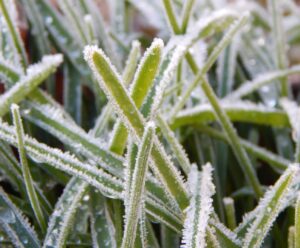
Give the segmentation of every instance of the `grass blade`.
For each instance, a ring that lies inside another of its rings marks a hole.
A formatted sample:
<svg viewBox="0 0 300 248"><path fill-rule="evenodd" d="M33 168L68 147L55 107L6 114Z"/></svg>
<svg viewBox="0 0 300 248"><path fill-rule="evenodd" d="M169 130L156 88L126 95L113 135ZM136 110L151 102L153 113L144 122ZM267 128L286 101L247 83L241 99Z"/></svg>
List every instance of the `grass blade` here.
<svg viewBox="0 0 300 248"><path fill-rule="evenodd" d="M182 20L181 29L181 33L185 33L187 29L189 22L190 19L192 15L192 11L195 1L196 0L186 0L183 9Z"/></svg>
<svg viewBox="0 0 300 248"><path fill-rule="evenodd" d="M44 242L43 246L44 248L55 247L64 247L66 243L67 237L72 228L72 224L74 221L75 214L78 207L81 202L83 196L86 192L87 186L86 188L87 183L79 179L74 177L70 181L65 188L63 193L58 201L52 214L49 221L47 232Z"/></svg>
<svg viewBox="0 0 300 248"><path fill-rule="evenodd" d="M200 248L205 246L205 240L206 230L210 216L213 210L212 203L212 197L215 191L215 188L213 184L212 172L212 168L210 164L206 164L202 168L201 178L196 166L192 166L189 176L189 184L192 195L191 202L187 210L187 216L184 225L182 247L189 248Z"/></svg>
<svg viewBox="0 0 300 248"><path fill-rule="evenodd" d="M31 206L34 212L36 218L38 222L43 233L47 232L46 231L46 219L41 207L37 194L35 190L33 181L31 175L26 156L26 154L24 146L24 131L22 122L19 111L19 107L17 105L13 104L11 108L13 119L14 124L16 132L16 135L18 143L18 150L22 167L22 171L25 183L28 196L29 197Z"/></svg>
<svg viewBox="0 0 300 248"><path fill-rule="evenodd" d="M132 181L128 203L128 209L126 212L124 234L122 242L122 248L128 248L133 246L135 240L138 223L139 218L141 218L141 214L143 201L143 194L145 186L146 175L148 167L148 162L151 151L155 129L154 123L149 123L145 129L145 133L142 138L141 145L136 158L136 162L134 170L132 177ZM135 217L137 213L138 217Z"/></svg>
<svg viewBox="0 0 300 248"><path fill-rule="evenodd" d="M243 244L244 248L260 247L264 239L273 223L278 215L286 205L286 197L291 186L294 178L299 170L297 165L290 165L290 166L279 179L273 187L265 193L258 206L258 212L252 225L247 231Z"/></svg>
<svg viewBox="0 0 300 248"><path fill-rule="evenodd" d="M300 199L299 194L298 196L295 209L295 221L294 238L294 242L295 246L293 247L298 248L300 247Z"/></svg>
<svg viewBox="0 0 300 248"><path fill-rule="evenodd" d="M223 200L225 212L226 213L226 217L228 225L228 227L232 230L236 228L236 221L235 212L234 201L233 199L229 197L225 197Z"/></svg>
<svg viewBox="0 0 300 248"><path fill-rule="evenodd" d="M10 238L15 247L34 248L40 248L40 243L35 232L31 227L27 219L22 215L20 210L13 204L1 187L0 190L0 221L1 227L7 234Z"/></svg>
<svg viewBox="0 0 300 248"><path fill-rule="evenodd" d="M40 84L52 73L53 73L62 62L62 55L52 55L50 56L45 56L40 63L30 66L27 71L27 75L25 76L16 84L10 89L2 95L0 97L0 116L5 115L9 110L10 105L13 103L18 103L22 100L32 91Z"/></svg>
<svg viewBox="0 0 300 248"><path fill-rule="evenodd" d="M249 158L246 152L242 146L240 142L239 138L232 124L226 114L224 110L222 109L217 97L216 96L207 80L203 78L201 86L203 91L208 99L214 110L216 115L219 120L221 124L223 129L227 136L234 153L248 181L253 189L258 199L263 193L255 171L252 166Z"/></svg>
<svg viewBox="0 0 300 248"><path fill-rule="evenodd" d="M11 86L12 85L20 79L21 72L19 72L17 68L16 68L8 61L7 61L3 58L1 58L0 61L0 78L6 83Z"/></svg>

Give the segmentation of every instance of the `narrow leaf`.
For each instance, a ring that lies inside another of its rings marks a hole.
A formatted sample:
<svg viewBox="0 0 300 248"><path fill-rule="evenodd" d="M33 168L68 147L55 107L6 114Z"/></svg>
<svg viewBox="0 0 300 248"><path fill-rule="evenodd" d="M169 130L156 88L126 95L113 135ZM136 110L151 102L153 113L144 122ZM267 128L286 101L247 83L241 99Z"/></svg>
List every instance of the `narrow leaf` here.
<svg viewBox="0 0 300 248"><path fill-rule="evenodd" d="M212 168L210 164L206 164L202 170L201 177L195 165L192 167L189 176L189 184L192 196L191 200L190 205L187 209L187 216L184 225L182 247L189 248L200 248L205 246L205 242L206 228L207 228L210 215L213 209L212 204L212 197L215 191L215 188L213 184L212 172Z"/></svg>
<svg viewBox="0 0 300 248"><path fill-rule="evenodd" d="M243 244L243 248L261 247L261 246L273 223L278 215L283 209L286 205L286 197L293 182L294 177L295 177L299 170L297 165L290 165L290 166L279 179L272 188L267 191L264 196L260 201L258 207L258 211L254 221L250 228L247 231Z"/></svg>
<svg viewBox="0 0 300 248"><path fill-rule="evenodd" d="M19 107L17 105L13 104L11 108L13 119L14 124L16 132L16 135L18 143L18 150L21 163L22 167L22 171L25 183L28 196L29 197L31 206L34 212L36 218L38 222L43 233L47 232L46 231L46 220L45 215L44 215L38 198L37 193L35 190L34 185L28 164L26 156L26 154L24 146L24 131L22 122L19 111Z"/></svg>

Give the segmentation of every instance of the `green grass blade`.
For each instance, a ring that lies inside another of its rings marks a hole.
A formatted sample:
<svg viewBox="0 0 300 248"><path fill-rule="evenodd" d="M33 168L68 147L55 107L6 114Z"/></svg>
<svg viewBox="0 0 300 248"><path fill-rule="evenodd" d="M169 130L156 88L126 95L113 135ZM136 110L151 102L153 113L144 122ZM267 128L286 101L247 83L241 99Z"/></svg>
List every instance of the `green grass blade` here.
<svg viewBox="0 0 300 248"><path fill-rule="evenodd" d="M222 107L229 119L233 122L235 121L240 122L250 123L254 124L267 125L275 127L290 127L289 121L287 115L283 111L261 105L257 105L251 102L246 101L232 102L221 101ZM203 124L209 122L216 120L212 107L207 104L201 104L199 106L184 110L179 113L174 120L174 122L170 124L171 128L173 129L187 125Z"/></svg>
<svg viewBox="0 0 300 248"><path fill-rule="evenodd" d="M155 129L154 123L150 123L145 129L145 133L142 139L140 148L137 155L134 170L132 177L132 181L129 194L129 200L125 200L128 202L125 219L125 223L124 234L121 247L126 248L132 247L134 243L136 235L138 224L139 218L141 218L141 211L143 211L142 205L143 203L143 196L145 185L146 176L148 168L148 162L151 151Z"/></svg>
<svg viewBox="0 0 300 248"><path fill-rule="evenodd" d="M212 197L215 192L215 188L213 184L212 172L212 168L210 164L207 164L202 167L201 177L198 171L196 166L192 166L189 176L189 185L192 196L190 204L187 210L187 215L184 224L182 247L189 248L200 248L205 246L205 242L206 228L207 228L210 216L213 210L212 203Z"/></svg>
<svg viewBox="0 0 300 248"><path fill-rule="evenodd" d="M21 39L20 34L17 27L16 21L16 16L13 16L16 14L15 3L11 0L8 1L2 0L0 2L0 9L2 13L6 23L9 30L9 33L11 37L17 56L22 69L24 73L25 72L27 65L27 58L25 50L24 45ZM11 12L10 11L15 13L9 13Z"/></svg>
<svg viewBox="0 0 300 248"><path fill-rule="evenodd" d="M40 84L52 73L53 73L62 62L62 55L52 55L50 56L45 56L40 63L30 66L27 71L27 75L25 76L16 84L6 92L0 96L0 116L5 115L9 110L10 105L13 103L18 103L22 100L32 91Z"/></svg>
<svg viewBox="0 0 300 248"><path fill-rule="evenodd" d="M24 136L25 144L25 148L28 155L40 163L46 163L58 169L79 177L91 184L95 187L99 189L102 193L114 198L120 198L120 194L122 189L122 182L112 176L101 169L89 164L80 162L77 158L72 155L50 147L38 142L34 139L30 138L26 135ZM0 139L4 140L12 145L17 146L17 141L14 130L15 129L3 122L0 125Z"/></svg>
<svg viewBox="0 0 300 248"><path fill-rule="evenodd" d="M96 76L101 86L110 100L114 103L115 111L119 114L126 126L132 133L134 138L138 140L142 137L145 124L145 120L140 113L121 82L120 78L111 64L109 60L103 52L103 51L95 47L88 47L85 48L85 58ZM182 209L188 206L188 199L186 191L178 172L168 157L157 139L155 138L154 144L151 154L151 156L155 163L154 169L155 173L162 181L168 190L175 198Z"/></svg>
<svg viewBox="0 0 300 248"><path fill-rule="evenodd" d="M207 227L206 234L206 242L207 248L221 248L220 244L215 234L215 229L210 227Z"/></svg>
<svg viewBox="0 0 300 248"><path fill-rule="evenodd" d="M21 212L12 202L2 188L0 188L0 224L1 228L5 231L10 238L15 247L34 248L40 248L40 242L36 234L32 228L31 228L29 223L27 219L23 216Z"/></svg>
<svg viewBox="0 0 300 248"><path fill-rule="evenodd" d="M247 231L245 238L243 242L243 247L248 248L257 247L261 247L261 245L270 228L278 215L286 205L286 197L293 182L295 176L299 170L297 165L290 165L290 166L279 179L276 183L271 189L266 192L264 196L259 203L258 208L259 209L254 221L250 228Z"/></svg>
<svg viewBox="0 0 300 248"><path fill-rule="evenodd" d="M16 132L16 135L18 143L18 150L21 163L22 167L22 171L25 183L28 196L29 197L31 206L34 212L36 218L38 222L43 233L47 232L46 231L46 219L44 214L43 213L37 194L35 190L34 185L29 167L26 156L26 154L24 146L24 131L22 121L21 119L18 105L12 104L11 108L13 119L14 124Z"/></svg>
<svg viewBox="0 0 300 248"><path fill-rule="evenodd" d="M184 172L188 175L191 167L191 164L184 149L178 141L178 140L175 136L175 135L170 128L167 123L161 115L158 115L157 117L157 121L164 137L165 137L174 153L175 154L178 161Z"/></svg>
<svg viewBox="0 0 300 248"><path fill-rule="evenodd" d="M125 86L129 85L133 79L138 63L138 61L141 55L141 46L140 42L136 41L133 41L132 44L131 48L122 76L123 81ZM94 131L93 131L96 137L98 137L105 128L112 114L113 110L112 104L108 103L103 109L100 115L97 119L94 127Z"/></svg>
<svg viewBox="0 0 300 248"><path fill-rule="evenodd" d="M175 15L174 8L172 2L172 0L163 0L164 8L165 11L168 18L166 19L168 20L171 27L171 29L174 33L175 34L180 34L181 32L181 28L180 28L178 23L177 18Z"/></svg>
<svg viewBox="0 0 300 248"><path fill-rule="evenodd" d="M65 188L62 195L56 204L55 208L50 218L45 239L43 245L44 248L57 247L64 247L66 243L68 235L71 230L77 208L81 203L83 196L86 192L87 187L87 183L79 179L74 177L70 181Z"/></svg>
<svg viewBox="0 0 300 248"><path fill-rule="evenodd" d="M181 29L181 33L185 33L187 29L189 22L189 21L192 16L192 11L195 1L196 0L186 0L183 9L182 20Z"/></svg>
<svg viewBox="0 0 300 248"><path fill-rule="evenodd" d="M155 76L156 76L160 63L163 46L162 40L156 39L147 50L144 55L136 73L133 82L132 87L131 85L130 95L135 104L137 108L140 108L152 85L153 85ZM115 133L109 149L118 154L122 154L125 147L128 135L125 125L118 121L115 128Z"/></svg>
<svg viewBox="0 0 300 248"><path fill-rule="evenodd" d="M273 153L262 147L260 147L252 143L240 138L240 141L245 150L250 154L264 161L269 164L277 171L281 172L287 168L292 162L280 156ZM221 132L207 126L200 125L198 129L201 132L205 133L214 138L216 138L225 142L229 142L225 135Z"/></svg>
<svg viewBox="0 0 300 248"><path fill-rule="evenodd" d="M300 198L298 194L296 205L295 208L295 223L294 236L294 240L295 248L299 248L300 246Z"/></svg>
<svg viewBox="0 0 300 248"><path fill-rule="evenodd" d="M223 198L224 207L226 215L227 223L228 223L228 227L232 230L236 228L236 221L235 212L234 201L233 199L229 197L224 197L226 198Z"/></svg>

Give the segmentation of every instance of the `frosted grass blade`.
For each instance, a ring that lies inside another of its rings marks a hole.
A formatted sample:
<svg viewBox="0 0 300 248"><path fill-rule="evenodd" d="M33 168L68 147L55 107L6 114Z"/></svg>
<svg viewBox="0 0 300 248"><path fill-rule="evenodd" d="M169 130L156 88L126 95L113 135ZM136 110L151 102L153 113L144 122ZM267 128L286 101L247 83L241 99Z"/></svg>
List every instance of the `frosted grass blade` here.
<svg viewBox="0 0 300 248"><path fill-rule="evenodd" d="M175 33L173 34L179 34L181 33L181 29L180 28L175 14L174 9L172 2L172 0L163 0L164 8L165 11L168 18L169 24L171 26L171 30Z"/></svg>
<svg viewBox="0 0 300 248"><path fill-rule="evenodd" d="M294 226L290 226L288 230L288 248L299 248L295 246L295 228Z"/></svg>
<svg viewBox="0 0 300 248"><path fill-rule="evenodd" d="M81 202L83 196L86 192L87 186L86 182L74 177L70 181L64 189L63 193L59 199L50 218L48 226L47 231L43 246L44 248L57 247L63 247L65 246L68 235L72 228L72 224L74 221L75 214L77 209Z"/></svg>
<svg viewBox="0 0 300 248"><path fill-rule="evenodd" d="M231 121L244 122L251 123L255 124L268 125L275 127L290 127L289 121L287 115L283 111L250 102L246 101L241 101L231 102L221 101L222 108L223 110ZM212 107L208 104L205 103L198 106L184 110L178 113L173 123L170 124L171 128L173 129L187 125L199 124L214 121L216 120Z"/></svg>
<svg viewBox="0 0 300 248"><path fill-rule="evenodd" d="M141 218L141 211L143 211L142 206L144 201L143 194L145 190L145 186L146 176L148 168L148 162L152 147L153 143L153 138L155 130L154 123L150 122L145 128L145 132L142 139L140 148L137 155L134 170L132 177L132 181L129 194L130 193L127 207L125 221L124 234L121 247L124 248L129 248L134 244L139 218Z"/></svg>
<svg viewBox="0 0 300 248"><path fill-rule="evenodd" d="M274 82L275 81L282 78L290 75L299 74L300 72L300 67L298 64L287 69L281 70L277 70L272 72L268 72L264 74L258 76L254 79L251 81L243 83L239 88L228 94L225 98L229 101L239 99L250 94L264 86Z"/></svg>
<svg viewBox="0 0 300 248"><path fill-rule="evenodd" d="M207 227L206 234L206 242L207 248L221 248L221 246L215 234L215 229L210 227Z"/></svg>
<svg viewBox="0 0 300 248"><path fill-rule="evenodd" d="M22 167L22 172L25 183L28 196L29 200L30 198L30 203L33 210L36 218L38 222L43 233L47 232L46 231L46 219L45 215L44 215L36 192L27 160L24 145L24 131L22 121L21 119L18 105L13 104L11 107L12 117L13 115L13 120L16 132L16 135L18 143L18 149L20 160Z"/></svg>
<svg viewBox="0 0 300 248"><path fill-rule="evenodd" d="M215 192L215 188L213 184L212 172L212 168L210 164L207 164L202 167L201 177L195 165L192 167L189 176L189 185L192 196L189 207L187 209L187 215L184 223L183 238L181 247L186 248L200 248L205 246L206 227L207 228L210 216L213 210L212 203L213 202L212 197Z"/></svg>
<svg viewBox="0 0 300 248"><path fill-rule="evenodd" d="M131 47L131 48L122 76L123 81L125 86L129 85L133 79L138 63L138 61L141 55L141 46L140 42L136 41L133 41ZM107 125L107 123L111 116L113 111L113 107L111 103L107 103L107 104L103 109L99 117L97 119L94 128L93 132L97 138Z"/></svg>
<svg viewBox="0 0 300 248"><path fill-rule="evenodd" d="M165 118L160 115L158 115L157 118L157 122L158 122L164 137L166 138L171 148L175 154L178 161L184 172L188 175L191 167L191 164L184 149L175 136L175 135L170 128L167 123L163 118Z"/></svg>
<svg viewBox="0 0 300 248"><path fill-rule="evenodd" d="M264 196L260 201L258 207L258 211L256 215L253 223L247 231L246 235L243 242L243 247L245 248L260 247L264 239L276 218L286 205L287 195L291 186L296 175L299 171L298 165L290 165L290 166L279 179L272 188L267 191Z"/></svg>
<svg viewBox="0 0 300 248"><path fill-rule="evenodd" d="M0 188L0 223L1 227L7 234L10 238L15 247L34 248L40 248L40 242L35 232L30 225L27 219L23 216L21 212L12 202L2 188Z"/></svg>
<svg viewBox="0 0 300 248"><path fill-rule="evenodd" d="M103 52L103 51L95 47L86 46L85 51L85 58L92 69L100 85L103 89L108 97L114 104L115 110L120 116L125 124L132 133L135 140L140 140L143 134L145 123L145 121L132 100L123 86L120 79L113 66L111 65L109 60ZM186 207L188 203L187 194L182 180L178 172L166 154L156 137L154 138L154 145L151 154L155 164L152 169L169 191L175 198L182 209Z"/></svg>
<svg viewBox="0 0 300 248"><path fill-rule="evenodd" d="M17 21L15 18L16 11L14 3L12 0L0 0L0 9L2 13L9 31L9 35L10 35L17 55L17 59L20 64L22 69L24 73L25 72L27 65L27 58L23 42L22 42L19 31L18 30L16 22ZM10 13L9 9L10 10L14 12L15 13Z"/></svg>
<svg viewBox="0 0 300 248"><path fill-rule="evenodd" d="M184 5L183 10L182 16L181 33L185 33L187 29L188 25L193 13L193 7L195 4L195 0L187 0Z"/></svg>
<svg viewBox="0 0 300 248"><path fill-rule="evenodd" d="M159 39L155 39L145 53L139 65L134 77L132 85L130 89L130 95L135 104L137 108L140 108L143 103L145 98L154 82L154 79L157 73L160 63L163 46L163 42ZM118 154L122 154L125 147L128 135L125 125L119 121L116 125L115 128L113 139L110 146L110 150Z"/></svg>
<svg viewBox="0 0 300 248"><path fill-rule="evenodd" d="M9 85L13 85L15 82L19 81L21 73L18 69L13 66L10 62L5 60L4 58L0 58L0 77L5 83Z"/></svg>
<svg viewBox="0 0 300 248"><path fill-rule="evenodd" d="M15 85L2 95L0 97L0 116L5 115L9 110L10 105L13 103L18 103L22 100L32 91L48 77L51 73L55 72L57 68L62 62L62 55L50 55L48 56L44 56L41 62L37 64L30 66L27 71L27 75L21 78L19 82L15 84Z"/></svg>

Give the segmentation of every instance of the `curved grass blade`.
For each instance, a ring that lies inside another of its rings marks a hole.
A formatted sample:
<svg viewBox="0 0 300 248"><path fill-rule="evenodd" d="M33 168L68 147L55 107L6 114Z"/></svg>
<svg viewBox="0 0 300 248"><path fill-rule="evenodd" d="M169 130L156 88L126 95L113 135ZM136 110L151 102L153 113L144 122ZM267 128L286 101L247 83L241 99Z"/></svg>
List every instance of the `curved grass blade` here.
<svg viewBox="0 0 300 248"><path fill-rule="evenodd" d="M86 182L74 177L70 181L65 188L63 193L56 204L55 208L50 218L48 226L46 235L43 246L45 248L60 247L64 247L69 233L72 227L72 224L74 221L75 214L78 207L81 202L83 196L86 192L87 186Z"/></svg>
<svg viewBox="0 0 300 248"><path fill-rule="evenodd" d="M12 0L6 1L8 0L0 0L0 9L2 13L8 28L10 36L16 52L18 60L23 70L23 72L25 72L27 65L27 59L25 50L24 45L21 39L20 34L18 30L15 17L16 11L14 3ZM15 13L10 13L10 9L13 12Z"/></svg>
<svg viewBox="0 0 300 248"><path fill-rule="evenodd" d="M46 218L42 210L41 205L38 198L31 175L26 156L26 154L24 146L24 131L22 121L20 115L19 108L17 105L13 104L11 107L12 117L13 115L13 120L16 132L16 135L18 143L18 150L21 163L22 167L22 171L26 187L26 189L31 206L34 212L36 218L43 233L47 232L46 231Z"/></svg>
<svg viewBox="0 0 300 248"><path fill-rule="evenodd" d="M262 147L260 147L252 143L240 138L240 141L245 150L250 154L251 154L256 157L269 164L275 169L275 171L280 173L288 167L291 162L291 161L284 158L273 153ZM216 138L225 142L228 142L226 136L222 133L214 129L207 126L201 125L200 124L197 128L199 131L207 134L212 137Z"/></svg>
<svg viewBox="0 0 300 248"><path fill-rule="evenodd" d="M258 76L254 79L251 81L243 83L240 87L225 97L226 100L230 101L242 98L243 97L252 93L258 89L266 85L284 77L295 74L299 74L300 72L300 67L298 64L287 69L274 71L275 72L269 72Z"/></svg>
<svg viewBox="0 0 300 248"><path fill-rule="evenodd" d="M269 125L275 127L288 127L290 126L288 118L286 114L282 111L249 102L245 101L241 101L239 102L221 102L223 109L228 117L232 121L245 122L249 123L265 125ZM172 129L187 125L199 124L214 121L216 120L212 107L207 104L202 104L198 106L188 109L181 111L170 125Z"/></svg>
<svg viewBox="0 0 300 248"><path fill-rule="evenodd" d="M14 205L6 194L0 186L0 223L1 227L7 234L10 238L15 247L22 248L41 248L40 243L36 234L32 228L31 228L29 223L27 219L22 215L20 210Z"/></svg>
<svg viewBox="0 0 300 248"><path fill-rule="evenodd" d="M21 166L18 161L17 161L13 152L4 142L0 141L0 161L4 161L3 162L5 166L6 170L3 168L8 176L11 176L18 186L19 191L22 195L22 196L26 198L27 197L26 188L23 177L22 176L22 171ZM49 215L52 211L52 207L43 193L37 185L34 185L36 191L40 202L42 206L44 211Z"/></svg>
<svg viewBox="0 0 300 248"><path fill-rule="evenodd" d="M207 228L210 216L213 210L212 203L212 197L215 191L215 188L213 184L212 172L212 168L210 164L207 164L202 167L201 177L198 171L196 166L192 166L189 176L189 181L188 181L192 196L190 204L187 210L187 215L184 223L183 238L181 247L188 248L200 248L205 246L205 242L206 228Z"/></svg>
<svg viewBox="0 0 300 248"><path fill-rule="evenodd" d="M150 123L145 127L145 132L142 139L140 148L137 155L134 170L132 177L132 181L129 194L129 200L125 200L128 202L128 210L126 212L124 234L121 247L124 248L129 248L134 244L139 218L141 218L141 214L143 202L143 194L145 190L145 185L146 177L148 166L148 162L152 147L153 143L153 138L155 130L154 123Z"/></svg>
<svg viewBox="0 0 300 248"><path fill-rule="evenodd" d="M44 56L41 62L37 64L30 66L27 71L27 75L25 76L16 84L6 92L0 96L0 116L5 115L9 110L10 105L13 103L17 103L24 99L24 98L40 84L52 73L53 73L62 62L62 56L58 54L59 55L54 55Z"/></svg>
<svg viewBox="0 0 300 248"><path fill-rule="evenodd" d="M260 201L258 207L258 211L256 215L253 223L247 231L246 235L243 242L243 248L261 247L261 245L270 228L278 215L283 209L286 205L287 196L290 188L296 175L299 171L298 165L290 165L290 166L279 179L272 188L267 191L264 196Z"/></svg>
<svg viewBox="0 0 300 248"><path fill-rule="evenodd" d="M174 153L180 165L184 172L188 175L191 167L191 164L189 160L185 151L182 146L178 141L174 134L166 122L161 115L158 115L157 118L157 122L158 122L164 137L165 137Z"/></svg>
<svg viewBox="0 0 300 248"><path fill-rule="evenodd" d="M57 149L51 148L44 144L42 144L31 138L25 135L24 137L25 143L25 148L28 155L40 163L46 163L58 169L81 178L100 190L102 193L114 198L121 198L120 194L122 190L122 182L118 179L105 172L105 171L89 164L80 162L77 158L70 154ZM3 122L0 122L0 139L4 140L12 145L17 146L17 142L14 130L15 129Z"/></svg>
<svg viewBox="0 0 300 248"><path fill-rule="evenodd" d="M163 46L163 42L159 39L155 39L151 45L147 50L144 55L139 65L132 84L130 91L130 95L135 104L137 108L140 108L152 85L160 64L161 57ZM116 123L113 139L110 146L110 150L118 154L122 154L124 149L126 145L128 134L125 125L120 121Z"/></svg>
<svg viewBox="0 0 300 248"><path fill-rule="evenodd" d="M114 104L115 110L120 116L127 127L132 132L133 136L136 140L140 140L143 134L145 123L144 119L125 89L122 84L120 78L111 64L109 60L103 52L103 51L95 47L86 46L85 51L85 58L97 78L100 85L103 89L108 97ZM152 168L171 194L175 197L180 207L183 209L188 206L188 197L182 180L178 172L166 154L156 137L155 136L153 148L151 152L151 156L155 164Z"/></svg>
<svg viewBox="0 0 300 248"><path fill-rule="evenodd" d="M234 22L228 31L223 37L216 47L213 50L204 65L201 70L198 71L196 76L194 80L188 87L184 93L180 96L179 100L174 107L171 114L171 119L175 117L176 115L182 108L186 102L191 93L195 88L200 81L201 79L208 71L209 70L225 47L229 44L238 31L245 25L248 19L248 15L244 13L244 15Z"/></svg>

